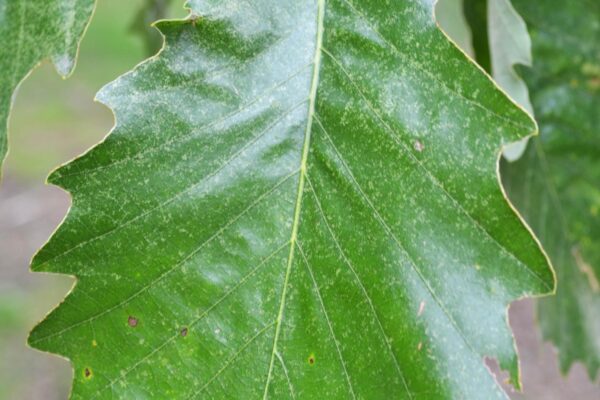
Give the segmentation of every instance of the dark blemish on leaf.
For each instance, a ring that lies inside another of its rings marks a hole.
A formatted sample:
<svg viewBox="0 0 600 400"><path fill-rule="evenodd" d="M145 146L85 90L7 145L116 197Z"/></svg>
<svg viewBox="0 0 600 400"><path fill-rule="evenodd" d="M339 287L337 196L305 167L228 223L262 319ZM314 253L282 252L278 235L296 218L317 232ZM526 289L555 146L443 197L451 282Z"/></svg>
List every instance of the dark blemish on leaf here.
<svg viewBox="0 0 600 400"><path fill-rule="evenodd" d="M181 329L180 333L182 337L186 337L188 333L188 329L187 327L183 327L185 328Z"/></svg>
<svg viewBox="0 0 600 400"><path fill-rule="evenodd" d="M131 327L137 327L138 323L138 319L132 316L129 316L128 319L128 325Z"/></svg>
<svg viewBox="0 0 600 400"><path fill-rule="evenodd" d="M308 358L308 362L311 366L315 364L316 360L314 354L311 354Z"/></svg>
<svg viewBox="0 0 600 400"><path fill-rule="evenodd" d="M91 369L86 367L83 372L85 379L91 379L93 375L92 371Z"/></svg>
<svg viewBox="0 0 600 400"><path fill-rule="evenodd" d="M422 152L424 149L424 145L418 140L416 140L413 145L415 150L419 152Z"/></svg>

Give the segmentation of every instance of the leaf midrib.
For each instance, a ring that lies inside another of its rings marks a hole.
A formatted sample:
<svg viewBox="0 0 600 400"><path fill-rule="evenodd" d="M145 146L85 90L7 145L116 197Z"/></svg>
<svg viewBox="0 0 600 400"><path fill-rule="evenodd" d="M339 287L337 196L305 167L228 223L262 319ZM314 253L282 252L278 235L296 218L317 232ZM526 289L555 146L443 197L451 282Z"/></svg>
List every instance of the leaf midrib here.
<svg viewBox="0 0 600 400"><path fill-rule="evenodd" d="M309 98L309 107L300 167L300 171L296 202L290 242L290 248L280 302L280 305L276 320L276 324L270 360L263 396L263 400L266 400L268 396L268 391L274 365L275 355L278 351L277 346L281 328L284 313L288 283L292 267L299 226L306 175L307 163L310 146L310 140L312 131L319 80L323 42L324 24L325 4L325 0L318 0L317 17L317 28L315 49L313 59L313 70Z"/></svg>

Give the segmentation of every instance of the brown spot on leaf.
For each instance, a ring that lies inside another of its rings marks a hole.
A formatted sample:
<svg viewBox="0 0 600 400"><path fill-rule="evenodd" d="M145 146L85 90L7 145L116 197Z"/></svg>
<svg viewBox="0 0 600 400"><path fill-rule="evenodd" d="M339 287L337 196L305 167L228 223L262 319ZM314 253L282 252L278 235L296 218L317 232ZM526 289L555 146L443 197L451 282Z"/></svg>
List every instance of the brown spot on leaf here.
<svg viewBox="0 0 600 400"><path fill-rule="evenodd" d="M93 374L91 370L91 369L86 367L83 372L86 379L91 379L91 378Z"/></svg>
<svg viewBox="0 0 600 400"><path fill-rule="evenodd" d="M128 319L128 325L131 327L137 327L138 323L138 319L132 316L129 316Z"/></svg>
<svg viewBox="0 0 600 400"><path fill-rule="evenodd" d="M188 329L187 327L183 327L185 328L181 329L180 333L182 337L186 337L188 333Z"/></svg>
<svg viewBox="0 0 600 400"><path fill-rule="evenodd" d="M312 353L308 358L308 362L311 366L315 364L316 360L315 361L315 357Z"/></svg>

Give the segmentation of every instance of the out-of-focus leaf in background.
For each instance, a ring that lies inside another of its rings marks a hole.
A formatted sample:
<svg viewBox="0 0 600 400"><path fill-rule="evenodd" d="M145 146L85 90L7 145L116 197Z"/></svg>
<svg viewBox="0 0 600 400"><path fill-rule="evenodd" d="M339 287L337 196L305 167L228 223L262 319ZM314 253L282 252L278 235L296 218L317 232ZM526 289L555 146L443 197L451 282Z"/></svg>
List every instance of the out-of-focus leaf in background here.
<svg viewBox="0 0 600 400"><path fill-rule="evenodd" d="M94 8L94 0L76 0L68 2L57 0L0 0L0 36L2 40L0 47L0 178L2 174L2 166L8 147L7 133L8 127L8 118L15 92L19 84L36 65L46 58L50 58L58 73L64 77L68 76L73 70L80 40L87 25Z"/></svg>
<svg viewBox="0 0 600 400"><path fill-rule="evenodd" d="M600 1L546 1L512 0L516 9L525 20L531 34L533 47L533 67L519 69L528 85L541 136L533 139L522 159L514 163L502 163L502 176L510 198L525 217L538 236L552 260L557 272L558 282L557 295L539 300L538 318L545 338L552 341L558 347L561 367L565 374L576 360L585 364L592 379L596 377L600 362L600 73Z"/></svg>
<svg viewBox="0 0 600 400"><path fill-rule="evenodd" d="M515 10L509 0L493 0L488 2L488 34L490 45L491 68L493 78L509 95L515 101L533 116L533 111L529 98L528 89L525 83L515 70L515 65L531 66L531 41L525 23ZM509 161L514 161L521 157L526 148L529 138L507 145L502 155Z"/></svg>
<svg viewBox="0 0 600 400"><path fill-rule="evenodd" d="M472 40L472 46L474 58L481 67L486 71L491 74L491 65L488 34L487 11L487 0L438 0L438 3L451 2L455 2L463 3L464 18L468 25L467 30L471 32ZM447 32L451 34L452 30Z"/></svg>
<svg viewBox="0 0 600 400"><path fill-rule="evenodd" d="M144 0L144 1L135 16L131 25L132 32L137 33L144 40L147 55L150 56L154 54L159 50L163 43L163 39L159 31L151 26L154 22L168 17L170 8L173 2L172 0Z"/></svg>
<svg viewBox="0 0 600 400"><path fill-rule="evenodd" d="M473 38L463 11L464 7L463 0L444 0L436 2L435 13L437 22L455 43L472 58L475 58L475 51L473 47Z"/></svg>

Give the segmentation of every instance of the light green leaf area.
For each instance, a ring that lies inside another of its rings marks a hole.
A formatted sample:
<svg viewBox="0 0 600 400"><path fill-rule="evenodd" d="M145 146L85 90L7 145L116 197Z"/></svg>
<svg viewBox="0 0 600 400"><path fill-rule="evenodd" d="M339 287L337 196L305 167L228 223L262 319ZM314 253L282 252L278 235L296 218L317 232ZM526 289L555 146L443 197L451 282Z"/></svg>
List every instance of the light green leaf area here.
<svg viewBox="0 0 600 400"><path fill-rule="evenodd" d="M509 0L495 0L489 1L487 10L488 32L492 74L494 79L507 93L514 100L533 116L533 112L526 84L514 69L515 65L531 66L531 41L524 21L514 8ZM514 161L521 157L525 150L528 142L528 137L518 142L508 145L503 152L504 157L510 161Z"/></svg>
<svg viewBox="0 0 600 400"><path fill-rule="evenodd" d="M522 71L528 84L533 105L540 126L541 136L533 140L523 158L516 163L503 165L502 174L510 196L537 234L556 267L558 286L557 295L539 301L539 318L545 339L551 340L559 349L561 369L566 373L574 361L583 361L592 379L596 376L600 363L600 134L600 28L598 21L600 3L590 1L572 2L532 2L525 0L513 0L517 11L524 17L532 36L534 65L532 69Z"/></svg>
<svg viewBox="0 0 600 400"><path fill-rule="evenodd" d="M492 399L505 397L484 364L484 356L495 357L518 385L518 364L507 320L507 304L516 298L552 291L553 276L543 252L503 196L497 172L501 146L535 132L535 124L439 31L433 17L433 2L404 1L392 7L381 1L206 0L189 2L194 18L158 23L167 40L162 52L100 91L99 99L114 110L118 124L106 140L82 157L56 171L49 180L73 193L73 206L66 221L33 261L33 270L77 275L77 288L30 334L30 345L68 357L75 367L73 398L345 399L426 398Z"/></svg>
<svg viewBox="0 0 600 400"><path fill-rule="evenodd" d="M64 77L68 76L74 68L79 42L88 23L94 8L94 0L0 0L0 36L2 40L0 51L0 168L7 152L7 124L12 101L19 83L29 74L32 69L44 59L49 58L55 66L58 73Z"/></svg>
<svg viewBox="0 0 600 400"><path fill-rule="evenodd" d="M456 44L461 49L472 58L476 56L472 45L473 41L470 28L463 12L464 4L463 0L437 0L435 4L435 15L438 23L442 29Z"/></svg>

